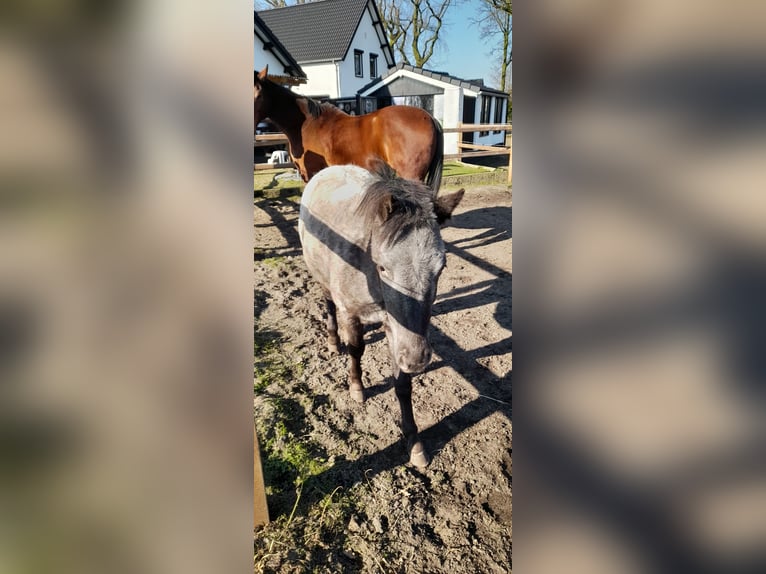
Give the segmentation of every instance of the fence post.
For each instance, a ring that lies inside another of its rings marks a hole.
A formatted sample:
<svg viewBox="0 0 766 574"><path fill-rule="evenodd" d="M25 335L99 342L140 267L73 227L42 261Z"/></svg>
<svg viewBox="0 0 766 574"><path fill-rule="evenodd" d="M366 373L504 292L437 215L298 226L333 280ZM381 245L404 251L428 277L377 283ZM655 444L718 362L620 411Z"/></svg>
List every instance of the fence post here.
<svg viewBox="0 0 766 574"><path fill-rule="evenodd" d="M269 523L269 519L264 480L258 441L254 425L254 433L253 437L254 441L254 527Z"/></svg>
<svg viewBox="0 0 766 574"><path fill-rule="evenodd" d="M510 139L509 146L509 151L508 178L508 183L512 183L512 134Z"/></svg>

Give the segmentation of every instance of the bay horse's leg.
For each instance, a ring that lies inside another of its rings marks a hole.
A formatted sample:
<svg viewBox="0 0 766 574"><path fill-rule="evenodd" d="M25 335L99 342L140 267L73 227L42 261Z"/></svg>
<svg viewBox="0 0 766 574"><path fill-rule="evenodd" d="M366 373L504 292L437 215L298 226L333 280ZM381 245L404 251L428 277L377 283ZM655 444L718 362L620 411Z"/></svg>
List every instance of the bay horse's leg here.
<svg viewBox="0 0 766 574"><path fill-rule="evenodd" d="M348 342L347 346L351 361L349 376L349 391L352 399L360 403L364 402L364 397L362 381L361 358L364 352L363 328L360 321L356 318L351 318L348 327Z"/></svg>
<svg viewBox="0 0 766 574"><path fill-rule="evenodd" d="M417 467L423 468L427 466L429 462L429 457L419 437L417 428L414 418L411 399L412 385L412 375L408 373L400 372L398 367L394 366L395 382L395 392L400 405L402 420L402 428L410 457L410 463Z"/></svg>
<svg viewBox="0 0 766 574"><path fill-rule="evenodd" d="M328 347L331 352L335 353L339 352L339 342L336 309L335 303L329 295L325 295L326 309L326 322L328 337Z"/></svg>

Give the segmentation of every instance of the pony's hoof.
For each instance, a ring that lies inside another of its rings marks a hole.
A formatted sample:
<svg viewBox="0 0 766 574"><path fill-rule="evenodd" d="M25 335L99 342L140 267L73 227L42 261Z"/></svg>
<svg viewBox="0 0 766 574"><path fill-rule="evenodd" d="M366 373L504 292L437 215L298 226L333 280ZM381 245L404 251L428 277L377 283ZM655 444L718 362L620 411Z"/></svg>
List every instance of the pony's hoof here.
<svg viewBox="0 0 766 574"><path fill-rule="evenodd" d="M338 354L339 352L339 341L336 339L332 339L328 340L328 350L333 354Z"/></svg>
<svg viewBox="0 0 766 574"><path fill-rule="evenodd" d="M349 392L351 397L355 402L362 403L364 402L364 396L363 387L358 384L351 384L349 388Z"/></svg>
<svg viewBox="0 0 766 574"><path fill-rule="evenodd" d="M416 467L420 468L424 468L428 466L430 459L421 442L417 442L412 448L410 454L410 463Z"/></svg>

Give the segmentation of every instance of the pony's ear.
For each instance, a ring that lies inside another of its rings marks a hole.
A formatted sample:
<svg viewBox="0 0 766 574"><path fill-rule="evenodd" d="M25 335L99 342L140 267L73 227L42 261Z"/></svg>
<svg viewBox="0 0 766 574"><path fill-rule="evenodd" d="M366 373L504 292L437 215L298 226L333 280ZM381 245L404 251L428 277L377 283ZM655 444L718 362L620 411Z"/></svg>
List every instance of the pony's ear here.
<svg viewBox="0 0 766 574"><path fill-rule="evenodd" d="M387 221L393 209L393 203L394 199L392 194L386 194L381 200L378 206L378 215L383 222Z"/></svg>
<svg viewBox="0 0 766 574"><path fill-rule="evenodd" d="M439 225L444 224L447 220L451 218L452 213L462 199L465 191L465 189L463 188L451 194L440 196L438 196L435 202L434 209Z"/></svg>
<svg viewBox="0 0 766 574"><path fill-rule="evenodd" d="M268 64L257 74L258 80L263 80L267 78L268 72Z"/></svg>

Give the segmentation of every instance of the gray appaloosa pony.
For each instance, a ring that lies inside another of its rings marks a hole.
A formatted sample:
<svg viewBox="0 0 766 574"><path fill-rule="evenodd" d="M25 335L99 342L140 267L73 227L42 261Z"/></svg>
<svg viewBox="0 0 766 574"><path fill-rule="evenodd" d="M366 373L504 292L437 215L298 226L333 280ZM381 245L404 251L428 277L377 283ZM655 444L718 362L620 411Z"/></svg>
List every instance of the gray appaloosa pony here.
<svg viewBox="0 0 766 574"><path fill-rule="evenodd" d="M413 415L411 398L412 374L422 372L430 361L432 353L427 337L432 305L437 291L437 282L445 263L445 250L439 227L451 214L462 198L464 190L437 198L424 183L398 178L390 167L380 161L373 173L354 165L334 166L322 170L311 179L302 196L298 229L307 266L324 291L327 307L328 340L330 349L337 352L342 340L351 358L349 388L351 396L361 403L364 399L360 362L364 350L363 325L383 322L391 353L396 395L400 404L403 430L412 465L426 467L430 459L419 438Z"/></svg>

